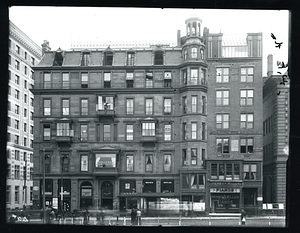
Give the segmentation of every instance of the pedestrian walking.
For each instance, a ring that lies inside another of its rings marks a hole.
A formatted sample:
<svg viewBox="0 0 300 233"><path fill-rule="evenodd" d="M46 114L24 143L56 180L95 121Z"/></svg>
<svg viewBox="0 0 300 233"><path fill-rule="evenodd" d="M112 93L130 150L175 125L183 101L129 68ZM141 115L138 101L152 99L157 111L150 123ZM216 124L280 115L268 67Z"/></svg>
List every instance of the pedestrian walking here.
<svg viewBox="0 0 300 233"><path fill-rule="evenodd" d="M241 221L242 225L245 225L246 221L246 212L242 207L241 212Z"/></svg>
<svg viewBox="0 0 300 233"><path fill-rule="evenodd" d="M136 225L137 219L137 211L134 207L131 212L131 223L132 225Z"/></svg>
<svg viewBox="0 0 300 233"><path fill-rule="evenodd" d="M137 219L138 225L141 225L141 210L139 209L137 209Z"/></svg>
<svg viewBox="0 0 300 233"><path fill-rule="evenodd" d="M89 213L87 209L86 210L84 213L84 225L88 225L89 221Z"/></svg>

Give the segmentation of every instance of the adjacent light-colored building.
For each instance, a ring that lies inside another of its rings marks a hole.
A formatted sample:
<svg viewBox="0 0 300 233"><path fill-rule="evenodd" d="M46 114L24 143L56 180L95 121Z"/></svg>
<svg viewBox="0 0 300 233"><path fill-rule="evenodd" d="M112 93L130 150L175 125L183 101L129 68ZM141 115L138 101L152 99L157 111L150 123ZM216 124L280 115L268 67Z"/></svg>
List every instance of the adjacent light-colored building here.
<svg viewBox="0 0 300 233"><path fill-rule="evenodd" d="M267 77L264 77L263 98L263 104L264 108L263 117L263 156L264 196L264 203L286 204L286 179L287 171L286 169L289 152L288 148L289 142L289 134L290 94L290 81L286 72L281 72L273 75L273 55L268 55L268 72Z"/></svg>
<svg viewBox="0 0 300 233"><path fill-rule="evenodd" d="M33 118L33 95L30 91L33 87L34 83L32 66L36 65L40 61L42 53L41 47L35 43L23 32L14 24L10 21L9 26L9 62L8 67L9 71L8 94L8 108L7 131L7 175L6 198L6 205L8 209L22 208L25 206L32 206L32 201L33 183L32 179L33 171Z"/></svg>

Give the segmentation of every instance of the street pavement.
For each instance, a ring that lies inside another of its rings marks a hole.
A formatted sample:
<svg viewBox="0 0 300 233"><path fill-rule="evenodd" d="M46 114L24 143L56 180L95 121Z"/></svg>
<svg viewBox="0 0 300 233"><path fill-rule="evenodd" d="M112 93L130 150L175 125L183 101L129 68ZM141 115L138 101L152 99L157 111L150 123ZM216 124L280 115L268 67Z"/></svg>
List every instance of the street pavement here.
<svg viewBox="0 0 300 233"><path fill-rule="evenodd" d="M273 216L269 217L263 216L265 217L248 217L246 220L246 225L242 226L239 217L184 217L180 218L176 217L142 217L140 226L161 226L165 227L184 226L192 226L219 227L221 226L228 227L277 227L285 227L285 217L279 217ZM89 221L89 225L95 225L99 226L103 225L108 226L132 226L130 218L121 217L117 219L116 217L105 217L103 224L101 221L97 221L95 217L90 217ZM56 220L52 220L51 224L68 225L83 225L83 218L79 217L74 219L70 218L67 218L61 221ZM17 222L15 223L30 224L43 224L43 220L39 219L31 219L30 222Z"/></svg>

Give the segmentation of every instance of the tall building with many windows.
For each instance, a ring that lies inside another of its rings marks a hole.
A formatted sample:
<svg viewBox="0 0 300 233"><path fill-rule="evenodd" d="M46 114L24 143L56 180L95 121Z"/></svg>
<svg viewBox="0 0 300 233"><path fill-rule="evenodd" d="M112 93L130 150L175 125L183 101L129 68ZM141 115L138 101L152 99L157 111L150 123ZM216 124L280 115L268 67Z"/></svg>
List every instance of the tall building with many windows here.
<svg viewBox="0 0 300 233"><path fill-rule="evenodd" d="M263 86L262 71L262 33L249 33L243 37L230 37L219 34L211 34L207 31L207 38L208 90L208 127L207 131L208 135L208 157L206 163L206 167L208 171L207 182L207 197L210 201L209 208L210 212L238 212L242 207L250 214L257 211L259 206L261 209L263 200L262 191L262 172L263 147L262 143L263 139L262 131L263 123L263 101L262 90Z"/></svg>
<svg viewBox="0 0 300 233"><path fill-rule="evenodd" d="M212 196L206 187L212 187L209 181L211 175L206 166L207 159L213 159L207 151L215 149L215 145L208 146L211 128L210 121L216 117L215 112L207 105L216 101L215 88L218 84L211 82L214 66L221 60L206 52L209 47L215 53L214 39L205 28L202 35L202 20L197 17L191 17L186 20L186 35L182 36L177 31L177 46L159 45L152 45L148 47L122 48L108 47L104 49L97 48L49 51L45 53L40 63L34 67L35 85L32 91L35 96L34 106L37 110L34 114L35 125L34 152L34 205L42 207L43 203L42 189L45 188L45 204L64 210L71 210L91 207L121 210L137 207L141 208L144 214L153 214L153 209L161 209L182 204L185 210L204 214L211 211L210 205ZM255 77L253 83L244 83L246 95L251 95L249 86L258 89L256 95L260 93L258 77L261 70L261 59L254 55L241 59L240 64L247 70L244 78L249 79L251 75ZM243 175L244 160L252 161L254 157L244 159L241 155L230 158L239 161L239 170L235 172L235 178L246 187L248 176ZM257 97L257 105L250 107L252 112L262 110ZM236 113L240 106L233 101L230 106L236 109L231 113ZM256 34L248 35L250 41L256 42ZM257 157L257 176L260 177L259 159ZM258 118L254 117L257 130L260 126ZM260 198L260 183L256 188ZM228 48L228 53L232 53L235 48ZM249 146L240 153L250 150L250 139ZM45 186L43 187L43 173L45 173ZM209 81L213 86L209 94ZM253 69L248 71L248 61ZM238 101L240 96L231 97ZM251 116L246 116L249 121L250 125ZM252 169L253 163L247 162ZM224 68L224 80L227 73Z"/></svg>
<svg viewBox="0 0 300 233"><path fill-rule="evenodd" d="M9 59L8 70L9 68L8 97L7 140L7 175L6 198L7 208L14 209L32 205L32 199L33 185L32 181L33 171L33 100L34 96L30 91L33 87L34 83L32 66L36 65L40 61L42 53L41 47L34 42L14 24L10 21L9 26Z"/></svg>

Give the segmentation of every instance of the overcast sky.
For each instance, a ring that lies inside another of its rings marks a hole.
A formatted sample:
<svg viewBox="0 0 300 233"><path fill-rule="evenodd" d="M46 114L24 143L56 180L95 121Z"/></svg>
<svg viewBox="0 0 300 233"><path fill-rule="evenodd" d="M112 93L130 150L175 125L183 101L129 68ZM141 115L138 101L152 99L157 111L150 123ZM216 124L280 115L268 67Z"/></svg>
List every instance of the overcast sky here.
<svg viewBox="0 0 300 233"><path fill-rule="evenodd" d="M231 10L199 9L186 9L132 8L74 7L30 7L14 6L9 9L9 19L36 43L40 45L46 40L50 41L50 46L52 50L71 48L71 41L110 41L114 42L129 41L168 40L176 41L177 35L177 30L181 30L181 36L185 35L185 20L192 15L196 15L202 19L201 33L203 33L203 28L207 27L210 33L237 34L246 34L250 32L263 32L263 76L267 75L267 70L266 63L268 54L274 54L274 62L278 60L287 62L288 56L288 36L289 14L287 10ZM275 40L271 38L271 33L275 35L278 42L283 42L281 49L275 48Z"/></svg>

